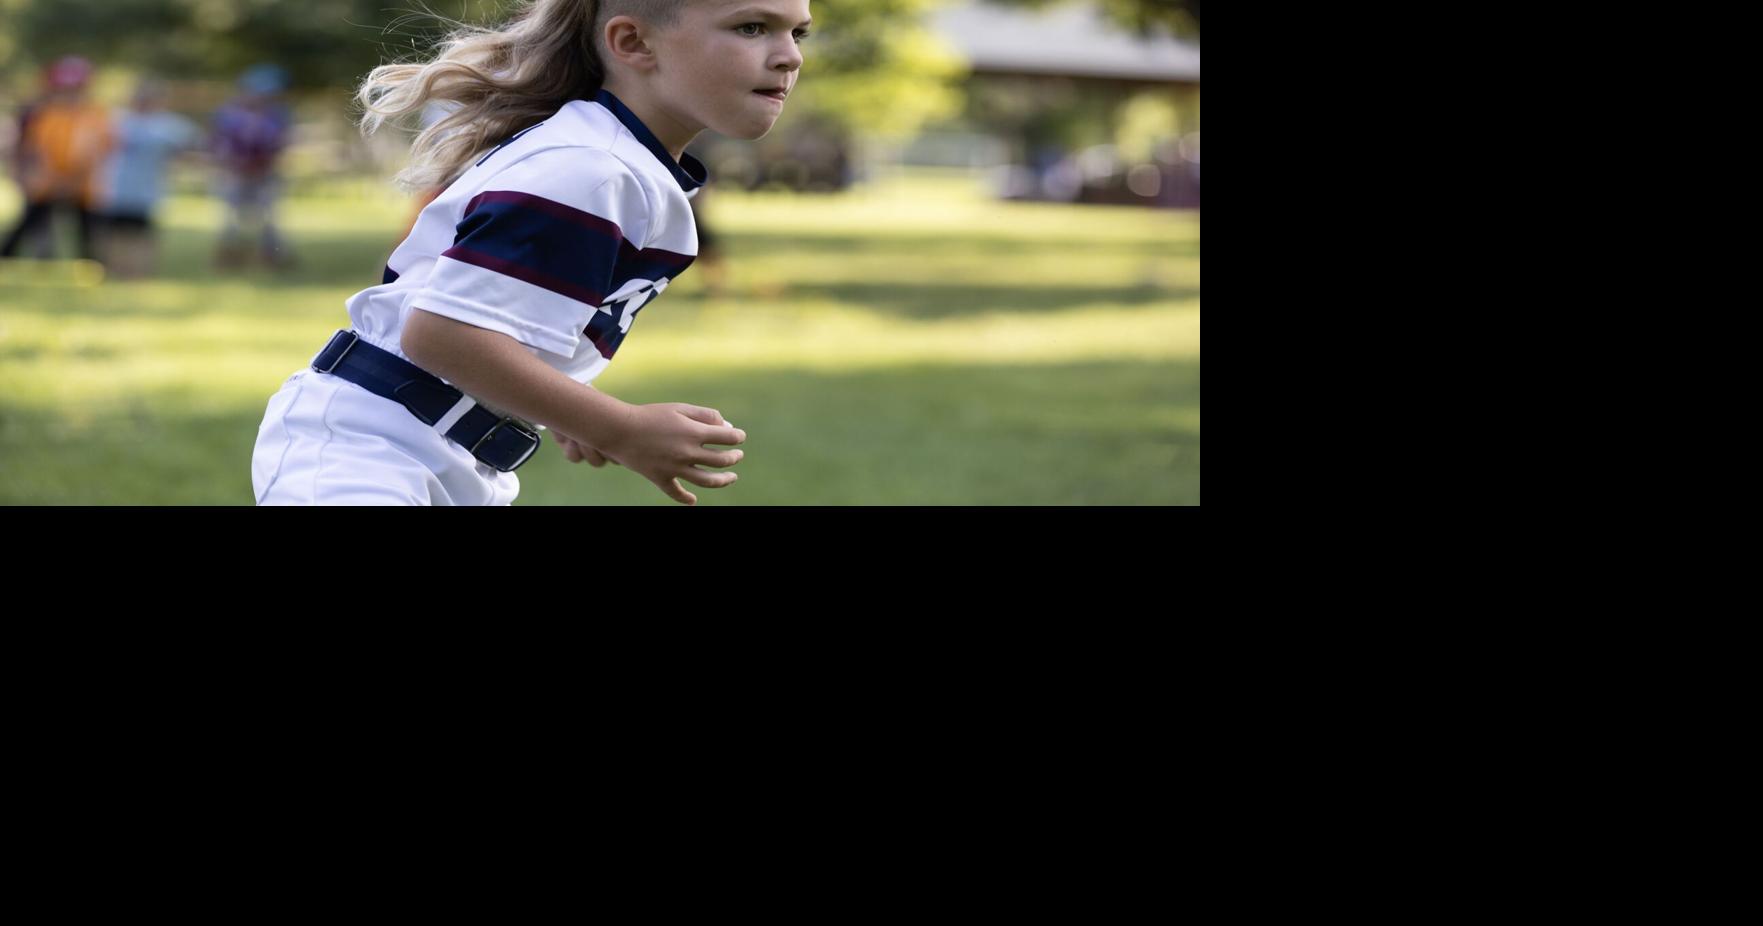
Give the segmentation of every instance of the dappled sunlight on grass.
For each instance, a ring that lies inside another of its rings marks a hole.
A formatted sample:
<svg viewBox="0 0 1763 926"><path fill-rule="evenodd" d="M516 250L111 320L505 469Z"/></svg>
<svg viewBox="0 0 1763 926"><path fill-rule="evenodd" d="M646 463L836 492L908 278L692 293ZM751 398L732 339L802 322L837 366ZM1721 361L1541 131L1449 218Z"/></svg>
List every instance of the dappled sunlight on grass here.
<svg viewBox="0 0 1763 926"><path fill-rule="evenodd" d="M900 366L1045 363L1056 364L1112 359L1154 360L1198 357L1201 320L1197 304L1148 312L1104 306L1084 306L1027 318L1003 313L929 321L906 321L832 304L810 304L779 308L711 304L686 323L636 334L601 380L695 371L744 368L797 368L827 371Z"/></svg>
<svg viewBox="0 0 1763 926"><path fill-rule="evenodd" d="M715 191L709 216L728 253L728 290L714 295L696 267L641 313L620 353L595 385L629 402L688 402L716 407L751 434L741 481L728 490L698 492L704 504L1199 503L1199 215L1134 209L994 202L972 181L931 172L833 196ZM410 216L410 203L383 186L354 181L338 190L289 202L282 213L301 260L293 271L216 272L209 263L221 213L215 202L175 197L165 213L161 278L91 286L0 284L0 503L250 504L249 457L268 397L348 320L343 302L375 281ZM672 504L639 478L618 468L573 467L548 448L524 470L521 503ZM12 219L18 203L0 186L0 224Z"/></svg>

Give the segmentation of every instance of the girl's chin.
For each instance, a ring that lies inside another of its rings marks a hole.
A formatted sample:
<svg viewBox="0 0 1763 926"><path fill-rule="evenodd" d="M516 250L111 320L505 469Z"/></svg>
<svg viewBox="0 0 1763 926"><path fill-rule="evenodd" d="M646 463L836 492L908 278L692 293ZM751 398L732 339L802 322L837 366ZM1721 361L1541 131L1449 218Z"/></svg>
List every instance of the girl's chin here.
<svg viewBox="0 0 1763 926"><path fill-rule="evenodd" d="M747 122L731 126L725 131L721 132L724 136L742 140L758 140L768 134L775 124L775 120L758 123Z"/></svg>

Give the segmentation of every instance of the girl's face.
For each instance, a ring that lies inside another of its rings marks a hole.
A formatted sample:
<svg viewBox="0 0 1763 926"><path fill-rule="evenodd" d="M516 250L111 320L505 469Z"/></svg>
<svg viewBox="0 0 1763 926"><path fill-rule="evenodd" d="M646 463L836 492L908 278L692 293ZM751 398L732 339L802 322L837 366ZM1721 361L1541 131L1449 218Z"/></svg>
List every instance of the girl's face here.
<svg viewBox="0 0 1763 926"><path fill-rule="evenodd" d="M708 129L733 138L756 139L768 133L786 105L783 99L793 90L803 61L798 42L809 32L809 0L698 0L688 3L677 21L654 37L660 88L659 101L681 125L689 129Z"/></svg>

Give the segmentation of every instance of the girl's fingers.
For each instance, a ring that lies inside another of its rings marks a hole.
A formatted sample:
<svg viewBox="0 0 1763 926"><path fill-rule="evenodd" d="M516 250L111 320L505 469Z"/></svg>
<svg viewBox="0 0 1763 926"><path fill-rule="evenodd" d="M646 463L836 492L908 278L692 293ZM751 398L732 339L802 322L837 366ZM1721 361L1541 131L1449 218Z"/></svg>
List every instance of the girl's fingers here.
<svg viewBox="0 0 1763 926"><path fill-rule="evenodd" d="M718 488L727 486L738 479L738 474L730 472L724 473L717 473L693 468L685 471L682 477L696 484L709 488Z"/></svg>
<svg viewBox="0 0 1763 926"><path fill-rule="evenodd" d="M699 443L708 444L738 445L744 442L746 435L744 431L731 426L709 429L704 435L704 439Z"/></svg>
<svg viewBox="0 0 1763 926"><path fill-rule="evenodd" d="M654 481L660 489L671 498L683 504L691 506L696 504L696 497L679 485L677 479L671 478Z"/></svg>
<svg viewBox="0 0 1763 926"><path fill-rule="evenodd" d="M744 451L740 450L707 453L699 456L695 462L708 466L721 467L731 466L740 461L744 456Z"/></svg>

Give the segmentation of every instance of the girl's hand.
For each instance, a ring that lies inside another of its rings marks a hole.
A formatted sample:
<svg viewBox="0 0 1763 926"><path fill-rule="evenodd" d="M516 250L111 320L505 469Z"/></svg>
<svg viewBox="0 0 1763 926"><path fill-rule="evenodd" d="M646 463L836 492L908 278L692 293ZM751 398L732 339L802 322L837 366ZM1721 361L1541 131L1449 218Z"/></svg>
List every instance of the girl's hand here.
<svg viewBox="0 0 1763 926"><path fill-rule="evenodd" d="M744 450L707 450L706 444L741 444L746 434L725 421L717 410L681 403L662 403L632 406L630 415L614 440L598 450L600 454L644 476L674 500L686 505L696 505L697 497L683 488L678 480L683 479L708 488L726 487L737 480L735 472L717 473L697 468L701 466L730 467L743 458Z"/></svg>

